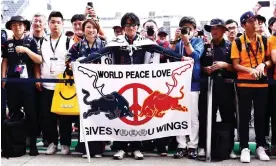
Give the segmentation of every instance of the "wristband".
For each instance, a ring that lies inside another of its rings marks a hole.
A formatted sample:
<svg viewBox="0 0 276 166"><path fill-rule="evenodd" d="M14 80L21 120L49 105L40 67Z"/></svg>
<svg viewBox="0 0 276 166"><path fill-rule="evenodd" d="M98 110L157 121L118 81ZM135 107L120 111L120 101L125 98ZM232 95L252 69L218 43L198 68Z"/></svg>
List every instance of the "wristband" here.
<svg viewBox="0 0 276 166"><path fill-rule="evenodd" d="M268 67L266 66L268 65L264 62L262 63L265 65L264 68Z"/></svg>

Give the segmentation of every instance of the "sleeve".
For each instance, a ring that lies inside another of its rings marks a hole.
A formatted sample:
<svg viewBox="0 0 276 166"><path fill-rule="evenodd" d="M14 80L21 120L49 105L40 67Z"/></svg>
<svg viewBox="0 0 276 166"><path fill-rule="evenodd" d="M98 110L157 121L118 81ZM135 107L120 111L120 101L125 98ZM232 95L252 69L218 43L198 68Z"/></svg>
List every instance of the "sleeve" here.
<svg viewBox="0 0 276 166"><path fill-rule="evenodd" d="M3 43L1 43L1 50L2 52L1 57L4 58L8 58L8 49L7 51L8 47L8 41L7 41Z"/></svg>
<svg viewBox="0 0 276 166"><path fill-rule="evenodd" d="M81 43L76 43L74 44L70 47L70 48L66 57L66 62L76 61L77 58L78 60L79 56L79 44Z"/></svg>
<svg viewBox="0 0 276 166"><path fill-rule="evenodd" d="M169 49L166 49L158 45L152 45L148 46L143 46L143 48L147 49L145 50L152 53L153 52L159 53L168 57L173 58L178 60L182 60L181 59L183 56L177 53L173 50L168 48Z"/></svg>
<svg viewBox="0 0 276 166"><path fill-rule="evenodd" d="M33 39L32 38L30 45L30 50L35 53L41 55L39 53L38 46L37 42Z"/></svg>
<svg viewBox="0 0 276 166"><path fill-rule="evenodd" d="M105 55L108 54L112 53L112 48L108 47L108 48L106 47L101 48L99 51L98 51L91 54L87 57L79 61L81 63L89 63L99 59L100 58Z"/></svg>
<svg viewBox="0 0 276 166"><path fill-rule="evenodd" d="M231 59L239 59L240 57L240 53L237 47L237 45L235 41L233 41L231 45Z"/></svg>
<svg viewBox="0 0 276 166"><path fill-rule="evenodd" d="M194 48L194 51L189 55L196 61L200 60L200 59L204 51L204 43L202 39L198 38L197 38L194 43L191 43L193 48Z"/></svg>

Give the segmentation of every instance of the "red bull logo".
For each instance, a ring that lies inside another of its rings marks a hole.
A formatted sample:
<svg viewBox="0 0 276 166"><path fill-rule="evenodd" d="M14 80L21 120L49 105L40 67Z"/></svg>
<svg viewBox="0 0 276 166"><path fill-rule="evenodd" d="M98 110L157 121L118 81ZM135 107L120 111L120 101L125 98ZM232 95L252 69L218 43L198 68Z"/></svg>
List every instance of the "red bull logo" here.
<svg viewBox="0 0 276 166"><path fill-rule="evenodd" d="M161 118L165 115L168 110L175 110L183 112L187 112L188 110L186 107L179 104L179 101L184 98L184 93L183 91L184 87L183 85L179 91L181 93L181 97L174 97L170 96L170 94L177 85L178 83L177 79L174 77L177 75L179 76L183 73L187 71L187 69L191 68L191 64L187 64L185 65L180 67L176 69L172 72L172 76L173 84L166 82L166 85L168 89L168 91L166 94L159 91L155 91L153 92L145 99L141 108L141 112L138 117L144 117L142 116L150 117L154 117Z"/></svg>
<svg viewBox="0 0 276 166"><path fill-rule="evenodd" d="M180 90L181 96L179 97L172 97L166 94L164 94L158 91L155 91L148 96L144 101L141 109L141 113L138 115L141 117L145 116L148 117L153 117L162 118L168 110L175 110L185 112L189 111L188 110L186 107L179 104L179 100L183 99L184 98L184 94L183 92L184 86L182 86L182 88Z"/></svg>

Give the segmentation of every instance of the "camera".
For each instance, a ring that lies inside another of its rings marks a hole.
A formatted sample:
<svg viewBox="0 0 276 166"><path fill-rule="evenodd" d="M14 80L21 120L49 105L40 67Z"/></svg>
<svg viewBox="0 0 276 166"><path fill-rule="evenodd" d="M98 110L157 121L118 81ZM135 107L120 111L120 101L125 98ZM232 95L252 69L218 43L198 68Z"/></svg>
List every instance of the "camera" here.
<svg viewBox="0 0 276 166"><path fill-rule="evenodd" d="M182 36L183 35L188 34L189 36L190 32L190 28L185 26L184 26L180 28Z"/></svg>
<svg viewBox="0 0 276 166"><path fill-rule="evenodd" d="M154 33L154 28L152 27L147 27L147 35L149 36L153 36L155 32Z"/></svg>
<svg viewBox="0 0 276 166"><path fill-rule="evenodd" d="M93 8L93 2L88 2L87 5L88 6L92 8Z"/></svg>

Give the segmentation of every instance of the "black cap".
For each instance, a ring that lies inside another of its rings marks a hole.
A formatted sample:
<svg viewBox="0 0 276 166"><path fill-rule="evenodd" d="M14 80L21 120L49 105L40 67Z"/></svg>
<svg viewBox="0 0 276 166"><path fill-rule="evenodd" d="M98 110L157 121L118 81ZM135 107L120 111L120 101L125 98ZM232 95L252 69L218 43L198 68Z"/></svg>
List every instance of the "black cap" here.
<svg viewBox="0 0 276 166"><path fill-rule="evenodd" d="M216 18L214 19L212 19L210 23L210 25L205 25L204 28L207 32L211 32L211 27L220 26L224 28L228 31L228 30L225 25L225 23L222 19Z"/></svg>
<svg viewBox="0 0 276 166"><path fill-rule="evenodd" d="M158 34L156 35L159 35L163 33L163 34L168 35L168 33L167 33L165 28L163 27L162 27L158 29Z"/></svg>
<svg viewBox="0 0 276 166"><path fill-rule="evenodd" d="M26 27L26 31L29 31L30 29L30 25L31 27L30 21L29 21L25 19L21 16L15 16L11 17L11 18L5 25L6 29L11 30L11 24L14 22L23 22L23 23Z"/></svg>

